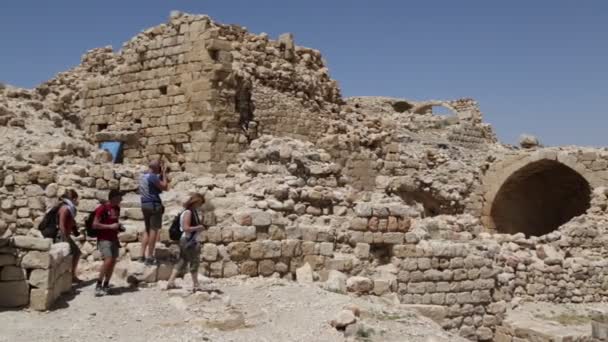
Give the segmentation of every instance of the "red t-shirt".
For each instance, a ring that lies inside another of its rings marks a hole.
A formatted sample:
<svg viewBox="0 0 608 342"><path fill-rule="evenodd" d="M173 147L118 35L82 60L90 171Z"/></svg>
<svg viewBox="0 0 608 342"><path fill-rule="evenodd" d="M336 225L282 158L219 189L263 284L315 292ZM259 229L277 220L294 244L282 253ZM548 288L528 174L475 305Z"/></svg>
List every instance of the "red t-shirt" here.
<svg viewBox="0 0 608 342"><path fill-rule="evenodd" d="M99 206L95 211L95 217L99 219L99 223L104 224L111 224L118 223L119 219L120 212L120 208L116 206L113 206L109 203ZM99 229L97 232L97 240L118 241L118 230L110 229Z"/></svg>

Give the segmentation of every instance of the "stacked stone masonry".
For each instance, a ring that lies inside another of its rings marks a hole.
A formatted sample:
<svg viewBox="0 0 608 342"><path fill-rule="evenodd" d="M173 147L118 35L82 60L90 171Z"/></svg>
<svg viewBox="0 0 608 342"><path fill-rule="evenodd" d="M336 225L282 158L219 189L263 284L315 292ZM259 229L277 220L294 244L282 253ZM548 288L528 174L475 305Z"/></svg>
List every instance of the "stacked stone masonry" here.
<svg viewBox="0 0 608 342"><path fill-rule="evenodd" d="M28 306L35 310L43 311L48 310L61 294L71 290L72 280L71 266L72 258L69 254L69 247L67 243L52 244L50 239L44 239L26 236L17 236L7 240L0 239L0 307L16 308Z"/></svg>

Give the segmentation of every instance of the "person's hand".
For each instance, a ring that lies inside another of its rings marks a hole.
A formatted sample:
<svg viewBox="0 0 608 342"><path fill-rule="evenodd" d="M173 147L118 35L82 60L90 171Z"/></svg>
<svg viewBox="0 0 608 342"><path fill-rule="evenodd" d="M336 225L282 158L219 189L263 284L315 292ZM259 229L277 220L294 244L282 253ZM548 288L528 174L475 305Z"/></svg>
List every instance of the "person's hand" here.
<svg viewBox="0 0 608 342"><path fill-rule="evenodd" d="M110 225L110 229L117 230L120 228L120 224L119 223L115 223Z"/></svg>

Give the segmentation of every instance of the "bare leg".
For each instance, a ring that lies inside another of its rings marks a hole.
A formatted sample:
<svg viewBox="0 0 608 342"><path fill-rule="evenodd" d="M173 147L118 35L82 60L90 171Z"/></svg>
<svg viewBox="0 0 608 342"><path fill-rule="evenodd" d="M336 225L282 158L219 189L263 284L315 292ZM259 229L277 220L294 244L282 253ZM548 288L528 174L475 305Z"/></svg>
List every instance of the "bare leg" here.
<svg viewBox="0 0 608 342"><path fill-rule="evenodd" d="M113 274L114 268L116 264L116 258L109 258L110 260L110 262L106 269L105 274L105 282L108 283L109 283L111 278ZM106 263L104 260L104 264Z"/></svg>
<svg viewBox="0 0 608 342"><path fill-rule="evenodd" d="M167 288L170 288L175 287L175 280L177 276L178 272L178 271L177 267L173 267L175 268L173 269L167 284Z"/></svg>
<svg viewBox="0 0 608 342"><path fill-rule="evenodd" d="M149 233L147 244L148 252L148 258L150 258L154 257L154 252L158 234L158 230L155 230L151 229Z"/></svg>
<svg viewBox="0 0 608 342"><path fill-rule="evenodd" d="M104 278L107 278L108 273L111 272L113 258L109 257L108 257L106 258L105 258L101 266L99 275L98 280L100 283L103 282Z"/></svg>
<svg viewBox="0 0 608 342"><path fill-rule="evenodd" d="M80 281L80 280L77 276L76 271L77 273L78 262L79 264L80 255L75 255L77 256L73 256L72 265L72 277L73 281Z"/></svg>
<svg viewBox="0 0 608 342"><path fill-rule="evenodd" d="M142 254L145 259L146 257L147 248L149 241L149 234L147 230L145 230L143 235L142 242L142 247L141 245L142 250Z"/></svg>
<svg viewBox="0 0 608 342"><path fill-rule="evenodd" d="M193 289L199 289L198 272L191 272L192 279L193 283Z"/></svg>

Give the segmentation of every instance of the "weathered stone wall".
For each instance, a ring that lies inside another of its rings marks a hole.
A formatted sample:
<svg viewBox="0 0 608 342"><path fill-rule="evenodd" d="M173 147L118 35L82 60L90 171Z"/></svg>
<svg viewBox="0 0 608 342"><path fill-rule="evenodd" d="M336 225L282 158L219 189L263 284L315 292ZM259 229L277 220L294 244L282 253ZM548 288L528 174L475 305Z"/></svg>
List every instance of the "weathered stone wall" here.
<svg viewBox="0 0 608 342"><path fill-rule="evenodd" d="M49 309L61 294L71 289L72 281L71 267L73 258L69 255L69 247L67 243L52 244L50 239L44 239L26 236L16 236L9 239L0 239L0 308L11 308L28 306L34 310L44 311Z"/></svg>
<svg viewBox="0 0 608 342"><path fill-rule="evenodd" d="M172 17L170 22L145 31L126 44L120 54L109 63L117 63L116 67L88 82L84 100L88 133L99 141L110 140L125 141L124 158L127 163L141 163L147 160L162 157L172 162L179 162L184 170L195 173L224 171L248 142L259 133L290 136L313 140L326 131L327 126L325 118L341 99L336 83L330 79L318 51L294 46L292 39L283 38L273 42L265 35L256 36L239 27L215 24L207 16L178 15ZM99 63L98 59L83 58L83 63Z"/></svg>

